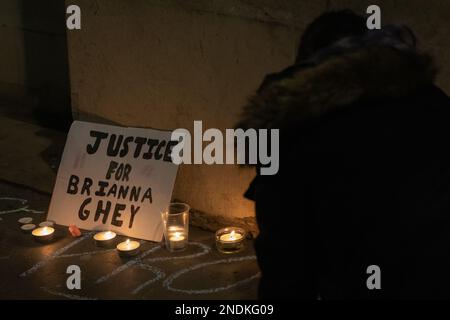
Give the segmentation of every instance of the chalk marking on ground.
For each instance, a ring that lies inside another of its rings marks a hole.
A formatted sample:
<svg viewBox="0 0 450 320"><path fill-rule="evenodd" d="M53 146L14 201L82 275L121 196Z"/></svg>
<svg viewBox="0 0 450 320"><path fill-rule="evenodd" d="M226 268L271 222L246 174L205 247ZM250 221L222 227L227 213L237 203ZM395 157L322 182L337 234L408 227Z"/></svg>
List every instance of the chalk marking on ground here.
<svg viewBox="0 0 450 320"><path fill-rule="evenodd" d="M138 266L145 270L152 271L155 275L155 277L143 283L137 287L132 291L132 294L137 294L149 285L161 279L165 278L166 274L159 268L142 263L138 264Z"/></svg>
<svg viewBox="0 0 450 320"><path fill-rule="evenodd" d="M87 252L76 253L70 254L66 254L58 256L58 258L64 258L81 256L90 255L100 254L112 252L117 250L115 249L106 249L104 250L99 250ZM141 244L145 243L145 241L141 240L140 243Z"/></svg>
<svg viewBox="0 0 450 320"><path fill-rule="evenodd" d="M148 255L156 251L162 247L158 245L159 246L157 246L146 251L139 256L135 258L120 266L108 274L97 279L95 283L98 284L104 282L110 278L125 270L134 265L141 262L143 258L144 258Z"/></svg>
<svg viewBox="0 0 450 320"><path fill-rule="evenodd" d="M28 201L29 200L24 199L9 197L0 197L0 201L6 200L7 201L15 201L22 202L19 204L24 206L19 208L8 210L2 210L0 211L0 215L18 212L22 211L27 208L28 208L28 205L26 205Z"/></svg>
<svg viewBox="0 0 450 320"><path fill-rule="evenodd" d="M149 258L145 259L145 262L157 262L174 260L185 259L190 259L197 258L206 254L210 253L211 249L210 247L204 244L197 242L190 242L189 245L192 245L200 247L203 250L200 252L188 255L180 256L167 257L163 257Z"/></svg>
<svg viewBox="0 0 450 320"><path fill-rule="evenodd" d="M28 201L29 200L19 198L9 197L0 197L0 201L4 200L9 201L17 201L24 207L15 208L17 209L6 210L2 210L0 211L0 215L14 213L20 212L37 213L42 213L46 212L44 211L29 209L29 205L27 205Z"/></svg>
<svg viewBox="0 0 450 320"><path fill-rule="evenodd" d="M22 210L22 211L30 213L45 213L45 211L30 209L28 209L28 207Z"/></svg>
<svg viewBox="0 0 450 320"><path fill-rule="evenodd" d="M108 249L104 250L100 250L88 252L75 253L71 254L66 254L58 256L57 258L64 258L81 256L90 255L100 254L107 253L114 251L116 251L116 249Z"/></svg>
<svg viewBox="0 0 450 320"><path fill-rule="evenodd" d="M166 289L171 291L189 294L205 294L216 293L222 291L228 290L235 287L239 286L252 281L260 276L260 271L252 276L242 280L238 281L226 286L207 289L194 289L190 290L186 289L181 289L172 287L172 282L180 276L189 272L205 267L217 264L226 263L239 262L252 260L256 260L256 256L246 256L242 257L225 259L209 262L198 264L178 271L174 273L164 280L163 285Z"/></svg>
<svg viewBox="0 0 450 320"><path fill-rule="evenodd" d="M93 232L90 232L72 242L65 246L59 249L53 254L42 260L20 275L20 277L25 277L35 272L54 259L69 249L83 241L88 238L92 236Z"/></svg>
<svg viewBox="0 0 450 320"><path fill-rule="evenodd" d="M50 294L63 297L74 300L98 300L98 298L90 298L76 295L72 294L69 294L61 292L55 291L51 289L45 287L41 287L42 290Z"/></svg>

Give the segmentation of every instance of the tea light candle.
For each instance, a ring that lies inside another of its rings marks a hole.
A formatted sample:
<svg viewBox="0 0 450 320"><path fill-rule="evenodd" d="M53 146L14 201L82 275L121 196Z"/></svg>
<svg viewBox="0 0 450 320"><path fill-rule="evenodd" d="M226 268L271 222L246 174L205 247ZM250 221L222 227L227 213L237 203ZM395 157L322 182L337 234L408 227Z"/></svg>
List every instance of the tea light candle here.
<svg viewBox="0 0 450 320"><path fill-rule="evenodd" d="M231 243L231 242L235 242L239 241L243 237L240 233L236 233L235 230L232 230L230 233L226 233L220 236L220 240L224 242Z"/></svg>
<svg viewBox="0 0 450 320"><path fill-rule="evenodd" d="M104 232L99 232L95 234L93 238L94 238L96 245L102 247L107 247L112 245L115 239L116 235L116 233L111 231L102 231Z"/></svg>
<svg viewBox="0 0 450 320"><path fill-rule="evenodd" d="M132 256L136 255L139 251L140 243L136 241L130 241L130 239L127 239L126 241L119 243L116 247L116 248L121 256Z"/></svg>
<svg viewBox="0 0 450 320"><path fill-rule="evenodd" d="M55 229L54 228L45 226L46 227L41 227L33 230L32 233L33 236L36 241L43 242L48 242L52 240L53 238L54 233Z"/></svg>
<svg viewBox="0 0 450 320"><path fill-rule="evenodd" d="M216 232L216 245L217 249L221 252L226 253L238 252L244 248L245 230L241 228L233 227L221 229Z"/></svg>
<svg viewBox="0 0 450 320"><path fill-rule="evenodd" d="M25 217L21 218L17 221L21 224L31 224L31 223L33 219L30 217Z"/></svg>
<svg viewBox="0 0 450 320"><path fill-rule="evenodd" d="M25 233L29 233L34 229L36 228L36 225L34 224L25 224L21 226L21 230Z"/></svg>
<svg viewBox="0 0 450 320"><path fill-rule="evenodd" d="M186 242L186 237L180 232L173 232L173 233L169 235L169 246L171 250L179 250L185 248L187 241Z"/></svg>

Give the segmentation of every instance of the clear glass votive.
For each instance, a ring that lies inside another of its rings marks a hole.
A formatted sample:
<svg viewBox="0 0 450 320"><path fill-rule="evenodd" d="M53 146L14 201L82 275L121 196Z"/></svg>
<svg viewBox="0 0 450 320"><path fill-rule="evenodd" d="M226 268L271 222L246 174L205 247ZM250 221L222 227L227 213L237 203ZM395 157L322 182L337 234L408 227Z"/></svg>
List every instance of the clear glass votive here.
<svg viewBox="0 0 450 320"><path fill-rule="evenodd" d="M189 212L190 206L184 203L171 203L166 211L162 213L162 217L164 228L164 235L166 248L171 252L176 251L182 250L186 248L188 242L189 226Z"/></svg>
<svg viewBox="0 0 450 320"><path fill-rule="evenodd" d="M243 228L235 227L228 227L220 229L216 232L216 247L220 252L225 253L234 253L239 252L244 249L244 241L246 237L246 232Z"/></svg>

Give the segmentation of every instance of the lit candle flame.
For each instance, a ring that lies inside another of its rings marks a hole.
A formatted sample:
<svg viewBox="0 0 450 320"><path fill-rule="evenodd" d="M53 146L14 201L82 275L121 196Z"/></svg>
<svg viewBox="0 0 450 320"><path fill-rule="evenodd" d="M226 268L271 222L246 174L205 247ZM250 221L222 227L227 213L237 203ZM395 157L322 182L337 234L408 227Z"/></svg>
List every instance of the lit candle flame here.
<svg viewBox="0 0 450 320"><path fill-rule="evenodd" d="M127 239L126 241L126 245L129 246L130 244L130 239Z"/></svg>
<svg viewBox="0 0 450 320"><path fill-rule="evenodd" d="M235 240L236 239L235 232L233 229L230 234L230 240Z"/></svg>
<svg viewBox="0 0 450 320"><path fill-rule="evenodd" d="M174 235L175 238L180 238L181 237L181 233L179 232L175 232Z"/></svg>

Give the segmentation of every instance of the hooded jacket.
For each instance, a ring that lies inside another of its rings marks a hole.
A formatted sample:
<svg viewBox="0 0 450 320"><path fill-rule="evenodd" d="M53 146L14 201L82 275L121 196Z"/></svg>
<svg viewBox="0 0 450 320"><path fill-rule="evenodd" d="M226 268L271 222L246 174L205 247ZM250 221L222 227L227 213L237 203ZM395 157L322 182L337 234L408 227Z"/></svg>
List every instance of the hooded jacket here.
<svg viewBox="0 0 450 320"><path fill-rule="evenodd" d="M354 299L450 298L450 152L450 99L433 84L436 70L430 57L390 35L374 36L363 39L346 40L320 53L309 61L292 66L280 73L268 76L260 88L250 99L238 127L280 129L280 170L275 176L257 176L245 195L256 203L256 216L260 231L255 246L262 275L259 292L261 298Z"/></svg>

